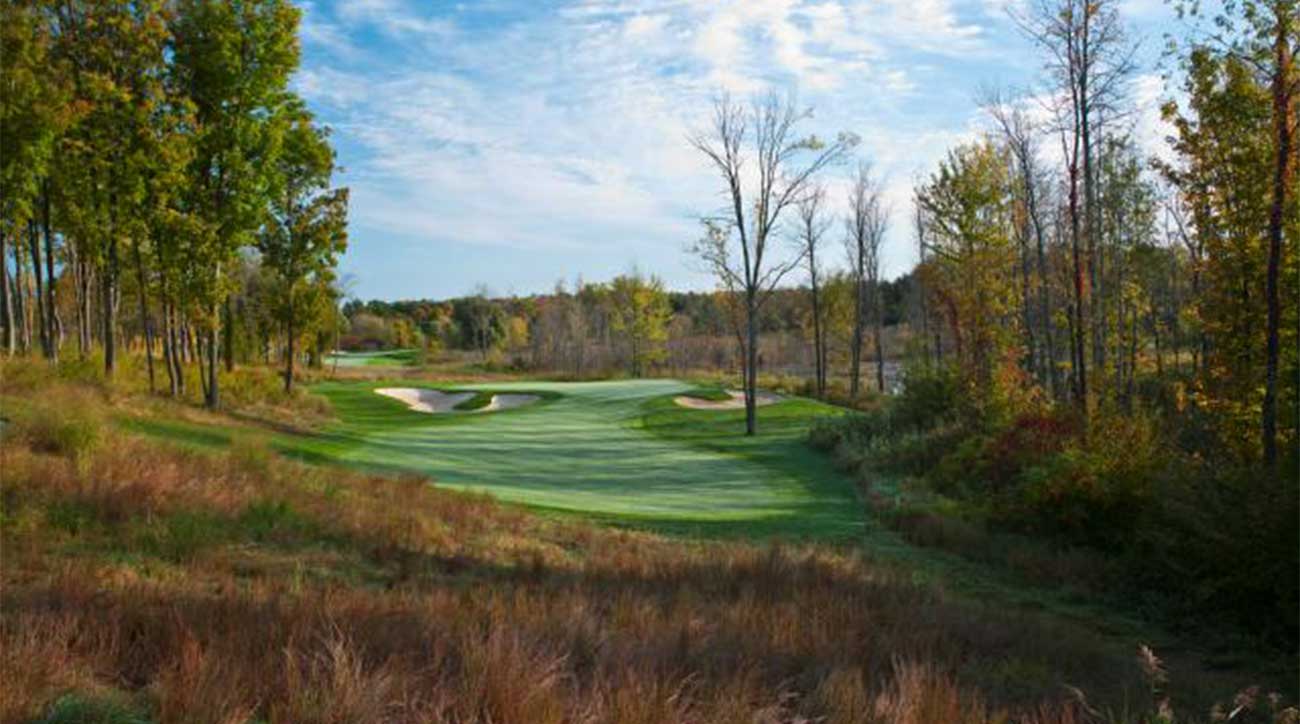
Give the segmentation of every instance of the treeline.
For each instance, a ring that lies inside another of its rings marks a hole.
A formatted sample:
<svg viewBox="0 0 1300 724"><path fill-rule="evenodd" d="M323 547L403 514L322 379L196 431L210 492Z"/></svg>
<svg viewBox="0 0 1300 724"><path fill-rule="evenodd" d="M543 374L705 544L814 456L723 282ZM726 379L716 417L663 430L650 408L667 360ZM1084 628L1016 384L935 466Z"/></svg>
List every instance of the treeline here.
<svg viewBox="0 0 1300 724"><path fill-rule="evenodd" d="M343 307L347 330L339 340L342 350L421 348L434 352L453 350L472 352L480 361L579 377L624 372L637 375L712 369L730 372L739 364L735 335L734 300L724 292L679 292L666 290L660 280L634 271L603 284L576 280L571 287L561 281L550 293L518 297L495 297L484 288L466 296L444 300L349 300ZM764 370L795 375L812 369L810 312L806 288L790 287L776 290L770 302L763 307L758 326L765 340ZM853 336L854 283L848 271L831 272L824 282L825 318L832 356L842 370L847 368ZM912 274L880 282L882 325L892 328L916 317L917 294ZM894 354L901 353L906 331L898 328L887 347ZM641 320L629 325L622 319Z"/></svg>
<svg viewBox="0 0 1300 724"><path fill-rule="evenodd" d="M1175 624L1197 621L1225 631L1249 629L1264 648L1295 649L1300 586L1295 520L1300 513L1300 389L1300 258L1300 206L1294 190L1298 73L1292 56L1300 40L1300 10L1293 0L1228 4L1170 54L1181 69L1179 100L1162 107L1174 130L1168 159L1144 158L1130 136L1132 51L1114 1L1038 0L1018 20L1045 51L1047 114L1029 101L988 95L989 133L954 149L916 189L913 225L923 260L916 271L924 311L902 394L870 413L820 425L812 437L870 480L906 478L904 504L881 504L907 538L983 561L997 561L1064 586L1113 593L1128 605L1162 613ZM1051 542L1046 550L1000 535L1026 534Z"/></svg>
<svg viewBox="0 0 1300 724"><path fill-rule="evenodd" d="M237 360L278 358L284 362L286 391L291 388L298 343L336 325L335 261L346 245L347 189L331 187L335 159L327 133L288 84L299 63L299 10L285 0L59 2L32 0L0 5L0 86L0 339L7 355L36 350L54 362L73 345L81 358L102 354L104 372L111 377L125 346L143 351L152 389L161 364L171 395L185 395L189 368L196 368L206 406L216 407L220 400L220 370L232 371Z"/></svg>
<svg viewBox="0 0 1300 724"><path fill-rule="evenodd" d="M917 273L925 292L926 324L942 326L949 343L927 345L934 362L953 366L975 412L995 416L1040 401L1070 405L1084 423L1104 410L1133 411L1140 398L1174 394L1179 404L1211 414L1223 445L1241 459L1262 458L1270 463L1296 443L1298 261L1293 249L1300 227L1294 190L1297 73L1291 55L1300 33L1295 2L1248 3L1217 19L1221 34L1195 41L1179 55L1186 102L1165 104L1163 114L1175 127L1172 162L1144 158L1128 133L1131 100L1126 93L1133 51L1114 2L1079 4L1066 0L1042 0L1020 23L1047 52L1051 118L1033 121L1026 102L990 94L986 106L994 130L976 142L957 147L916 190L916 237L923 257ZM1064 152L1052 164L1043 150L1050 143Z"/></svg>

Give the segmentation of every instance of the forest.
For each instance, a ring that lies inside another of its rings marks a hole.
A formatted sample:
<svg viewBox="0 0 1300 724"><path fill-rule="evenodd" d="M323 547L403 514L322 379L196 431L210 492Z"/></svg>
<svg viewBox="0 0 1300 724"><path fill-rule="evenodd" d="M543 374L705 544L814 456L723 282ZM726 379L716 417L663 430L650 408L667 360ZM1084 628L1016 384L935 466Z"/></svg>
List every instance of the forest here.
<svg viewBox="0 0 1300 724"><path fill-rule="evenodd" d="M220 367L233 371L236 316L255 306L258 324L274 326L287 360L296 358L295 342L331 322L340 296L333 269L347 242L347 189L330 187L335 160L327 132L289 85L299 62L298 10L287 4L159 3L10 3L5 6L3 136L0 297L3 343L7 355L35 353L55 362L64 354L101 355L105 375L112 377L123 349L142 350L152 383L182 396L192 369L209 409L220 406ZM292 384L291 363L284 384Z"/></svg>
<svg viewBox="0 0 1300 724"><path fill-rule="evenodd" d="M870 133L826 131L793 93L713 94L680 144L712 185L676 254L709 277L711 289L678 289L639 264L605 281L576 276L540 293L504 294L481 283L452 298L359 299L346 272L352 202L333 131L299 91L306 7L284 0L23 0L0 5L0 719L7 721L445 721L1295 722L1300 628L1300 149L1300 5L1294 0L1171 1L1179 22L1161 40L1160 152L1142 142L1134 85L1142 57L1122 0L1030 0L1005 4L1010 23L1035 52L1033 87L980 86L976 124L912 182L908 205L891 204ZM914 267L887 279L888 240L906 237Z"/></svg>

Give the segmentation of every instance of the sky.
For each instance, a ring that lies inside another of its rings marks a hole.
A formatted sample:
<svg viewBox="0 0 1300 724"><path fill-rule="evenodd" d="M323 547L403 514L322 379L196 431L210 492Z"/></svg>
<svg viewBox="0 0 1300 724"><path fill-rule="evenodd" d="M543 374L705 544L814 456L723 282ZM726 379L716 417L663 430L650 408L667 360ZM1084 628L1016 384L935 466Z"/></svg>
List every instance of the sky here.
<svg viewBox="0 0 1300 724"><path fill-rule="evenodd" d="M912 186L934 170L949 148L989 128L977 100L981 87L999 87L1030 96L1041 94L1041 55L1019 32L1007 11L1023 0L566 0L489 0L453 3L406 0L313 0L302 5L302 66L293 84L332 134L342 169L334 181L351 189L349 248L340 265L354 296L366 299L444 298L466 294L483 284L496 296L550 291L559 280L604 281L634 268L660 276L671 289L708 290L714 283L685 250L701 233L700 218L723 209L721 180L687 138L706 126L713 98L723 91L742 99L771 90L813 111L801 129L829 138L844 130L861 137L855 157L869 160L882 182L891 220L881 259L887 278L907 272L917 259L910 223ZM1159 152L1164 135L1157 108L1166 91L1158 63L1164 34L1174 27L1172 13L1162 0L1121 0L1122 14L1140 45L1140 66L1131 83L1134 135L1149 153ZM844 205L846 180L857 164L846 163L823 174L835 211ZM841 225L831 230L831 257L840 258Z"/></svg>

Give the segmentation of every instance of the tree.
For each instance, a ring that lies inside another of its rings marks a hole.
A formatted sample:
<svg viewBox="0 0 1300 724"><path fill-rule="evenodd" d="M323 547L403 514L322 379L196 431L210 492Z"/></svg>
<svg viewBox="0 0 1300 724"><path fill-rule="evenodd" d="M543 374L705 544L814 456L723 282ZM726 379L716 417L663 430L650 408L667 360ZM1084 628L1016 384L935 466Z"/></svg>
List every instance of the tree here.
<svg viewBox="0 0 1300 724"><path fill-rule="evenodd" d="M850 369L850 396L856 399L860 392L861 353L869 315L874 318L874 330L878 388L883 391L883 362L881 350L881 321L879 291L879 253L887 222L881 198L881 185L874 177L869 163L861 162L850 186L849 213L845 220L846 228L845 244L850 265L850 272L855 284L855 309Z"/></svg>
<svg viewBox="0 0 1300 724"><path fill-rule="evenodd" d="M1008 363L1017 366L1018 299L1011 239L1011 190L1007 159L997 145L987 140L956 148L915 194L924 215L926 247L931 256L921 271L946 318L954 343L958 368L968 393L968 404L982 414L995 415L1008 396L1016 393L1014 381L1003 378Z"/></svg>
<svg viewBox="0 0 1300 724"><path fill-rule="evenodd" d="M276 274L284 295L281 309L286 337L284 384L286 393L292 391L295 343L299 334L300 298L307 287L319 282L328 285L338 256L346 250L348 189L329 189L334 163L334 153L328 142L328 131L314 124L311 114L300 106L285 110L282 147L276 157L276 172L268 219L259 237L259 248L264 264Z"/></svg>
<svg viewBox="0 0 1300 724"><path fill-rule="evenodd" d="M1022 293L1030 367L1037 367L1041 381L1047 383L1054 398L1060 394L1055 352L1054 325L1051 312L1051 290L1047 265L1047 241L1049 233L1040 200L1043 195L1040 191L1043 174L1040 168L1037 135L1039 130L1022 107L1014 102L1007 102L995 91L984 100L985 108L996 123L1015 161L1019 188L1018 201L1022 223L1017 225L1018 235L1026 247L1030 236L1034 244L1035 282L1038 303L1037 322L1040 334L1034 335L1029 305L1031 287L1027 252L1023 256L1023 276ZM1040 347L1036 355L1034 347Z"/></svg>
<svg viewBox="0 0 1300 724"><path fill-rule="evenodd" d="M629 349L629 373L634 377L644 376L646 365L661 361L664 357L668 323L672 314L662 280L654 276L646 277L635 269L631 274L620 275L609 283L609 296L611 315L611 327L614 332L624 335Z"/></svg>
<svg viewBox="0 0 1300 724"><path fill-rule="evenodd" d="M735 287L743 294L745 331L743 362L747 436L756 433L756 387L758 360L758 315L761 305L784 276L799 264L800 259L772 260L769 240L785 211L805 196L816 173L841 159L858 142L855 136L841 133L835 141L825 142L815 136L798 137L796 127L812 113L798 110L792 101L781 101L775 94L755 100L748 111L725 95L715 100L711 128L690 138L692 146L703 154L720 174L729 208L722 217L709 219L708 229L692 250L728 288ZM743 171L748 160L757 167L748 178ZM808 154L812 157L802 165L797 162Z"/></svg>
<svg viewBox="0 0 1300 724"><path fill-rule="evenodd" d="M1090 336L1094 364L1105 364L1102 316L1095 313L1099 243L1096 216L1097 187L1094 163L1098 125L1120 115L1120 103L1133 68L1134 46L1127 38L1117 10L1119 0L1034 0L1025 11L1012 14L1024 33L1048 53L1046 68L1053 81L1052 106L1066 164L1071 247L1073 267L1072 354L1076 405L1086 418L1089 409L1088 340ZM1079 197L1080 181L1083 188L1082 210Z"/></svg>
<svg viewBox="0 0 1300 724"><path fill-rule="evenodd" d="M159 165L169 160L169 100L165 87L168 35L166 8L160 0L145 2L113 2L57 5L54 18L60 56L70 65L76 104L84 110L63 136L55 177L65 235L75 240L75 252L83 267L92 267L99 282L100 337L103 345L105 374L114 374L118 351L118 318L123 258L147 237ZM90 315L83 312L80 321L84 338L91 323ZM88 303L89 289L83 289L83 304Z"/></svg>
<svg viewBox="0 0 1300 724"><path fill-rule="evenodd" d="M297 28L301 12L285 0L248 0L236 4L209 0L181 0L174 25L174 63L182 85L187 88L195 108L195 155L191 167L190 204L208 230L189 247L191 261L207 272L193 290L206 336L204 373L205 405L215 409L220 400L217 367L222 304L228 299L230 282L225 276L240 248L251 245L264 219L275 152L273 119L289 98L288 81L300 61Z"/></svg>
<svg viewBox="0 0 1300 724"><path fill-rule="evenodd" d="M1242 63L1251 70L1260 86L1266 87L1270 102L1271 147L1270 152L1271 179L1267 227L1267 256L1264 291L1266 311L1264 395L1261 405L1261 445L1266 465L1275 466L1278 455L1278 384L1281 353L1282 282L1281 271L1285 263L1285 243L1288 227L1294 232L1296 214L1293 181L1296 163L1295 135L1300 74L1295 65L1295 56L1300 50L1300 4L1293 0L1242 0L1223 4L1223 10L1212 19L1217 32L1198 48L1203 52L1214 51ZM1190 11L1194 14L1200 10L1193 4Z"/></svg>
<svg viewBox="0 0 1300 724"><path fill-rule="evenodd" d="M475 349L480 353L481 361L486 362L491 351L504 335L500 310L490 298L490 293L485 284L478 284L472 296L456 300L453 314L462 333L467 347Z"/></svg>
<svg viewBox="0 0 1300 724"><path fill-rule="evenodd" d="M818 397L824 397L826 393L827 376L826 343L823 312L821 305L819 282L821 274L820 262L817 255L823 237L832 222L824 217L825 189L819 185L813 185L806 196L797 203L798 223L796 229L797 238L808 274L810 290L811 319L813 328L814 370L814 382Z"/></svg>
<svg viewBox="0 0 1300 724"><path fill-rule="evenodd" d="M1204 403L1216 414L1224 441L1236 447L1242 456L1261 456L1268 465L1276 464L1279 397L1291 408L1296 397L1295 331L1297 258L1286 255L1287 241L1300 233L1300 214L1283 173L1282 237L1274 245L1274 214L1278 201L1278 149L1285 139L1278 135L1275 82L1261 67L1260 58L1250 59L1242 51L1248 46L1225 43L1197 43L1184 58L1186 105L1167 104L1164 112L1178 130L1174 145L1180 163L1163 169L1181 193L1190 218L1179 230L1192 252L1201 254L1199 317L1209 344L1203 355L1201 381L1205 391ZM1294 436L1294 421L1287 417L1286 434ZM1260 307L1264 307L1265 324L1259 325ZM1247 439L1259 440L1258 444L1241 445ZM1257 47L1265 62L1270 57ZM1289 374L1278 374L1285 365Z"/></svg>
<svg viewBox="0 0 1300 724"><path fill-rule="evenodd" d="M26 234L33 262L33 276L37 292L35 299L41 347L47 358L56 359L53 242L50 225L49 184L50 167L58 138L70 115L62 110L67 104L65 65L54 55L50 30L41 6L24 3L5 3L0 10L0 43L5 61L0 66L0 179L0 266L6 238L12 241L17 255ZM15 307L6 295L3 305L6 350L13 355L17 340L14 318ZM44 226L46 263L43 271L37 231L38 219ZM7 296L10 287L7 270L0 271L0 285ZM19 283L13 290L15 298L25 293ZM15 256L15 269L21 280L21 269Z"/></svg>

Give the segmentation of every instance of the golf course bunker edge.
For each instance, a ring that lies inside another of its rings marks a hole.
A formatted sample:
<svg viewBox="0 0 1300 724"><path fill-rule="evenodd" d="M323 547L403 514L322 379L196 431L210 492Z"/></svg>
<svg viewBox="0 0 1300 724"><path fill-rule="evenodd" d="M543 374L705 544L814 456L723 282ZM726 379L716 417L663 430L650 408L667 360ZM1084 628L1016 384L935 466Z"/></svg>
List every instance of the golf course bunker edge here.
<svg viewBox="0 0 1300 724"><path fill-rule="evenodd" d="M458 412L488 412L512 409L535 403L541 398L537 395L519 393L503 394L494 394L489 404L473 410L456 410L457 406L473 398L476 393L472 391L456 392L447 392L424 388L387 387L374 389L375 393L403 402L413 411L435 414Z"/></svg>
<svg viewBox="0 0 1300 724"><path fill-rule="evenodd" d="M674 398L674 402L680 406L692 409L707 410L725 410L740 409L744 407L744 396L742 392L732 390L728 390L731 400L710 400L688 395L680 395ZM774 393L766 392L758 392L756 396L756 404L763 407L780 401L782 397Z"/></svg>

